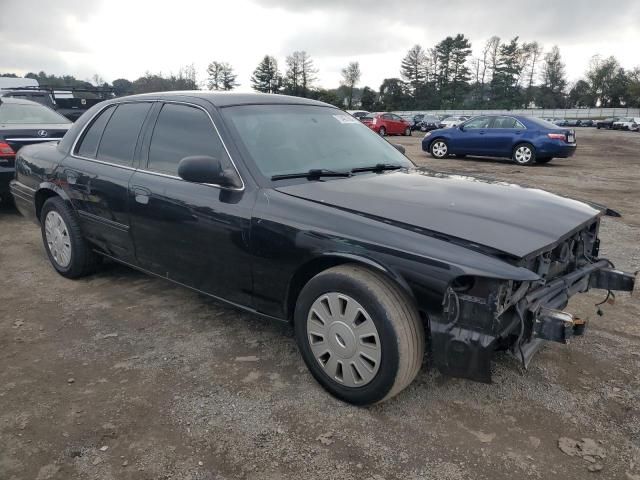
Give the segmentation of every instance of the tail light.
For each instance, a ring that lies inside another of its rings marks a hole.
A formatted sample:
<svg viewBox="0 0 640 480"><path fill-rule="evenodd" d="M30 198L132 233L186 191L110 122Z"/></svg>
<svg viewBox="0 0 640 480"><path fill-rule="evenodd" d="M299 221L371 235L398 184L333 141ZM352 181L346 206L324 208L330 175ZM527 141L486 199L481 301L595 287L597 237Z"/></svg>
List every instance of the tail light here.
<svg viewBox="0 0 640 480"><path fill-rule="evenodd" d="M11 158L15 157L15 152L10 145L5 142L0 141L0 157L9 157Z"/></svg>
<svg viewBox="0 0 640 480"><path fill-rule="evenodd" d="M566 137L564 133L548 133L548 137L551 139L564 140L566 140Z"/></svg>

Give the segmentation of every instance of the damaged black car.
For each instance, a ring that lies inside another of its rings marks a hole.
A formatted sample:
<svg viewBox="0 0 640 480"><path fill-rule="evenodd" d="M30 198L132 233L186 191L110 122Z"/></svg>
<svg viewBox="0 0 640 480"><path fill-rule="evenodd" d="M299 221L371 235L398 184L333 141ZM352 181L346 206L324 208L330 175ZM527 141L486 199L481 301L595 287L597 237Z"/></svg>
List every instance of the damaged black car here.
<svg viewBox="0 0 640 480"><path fill-rule="evenodd" d="M318 383L338 398L361 406L392 398L412 382L421 367L427 350L432 364L446 374L487 382L491 381L491 362L496 350L509 350L526 365L543 341L563 342L586 331L584 322L564 310L571 296L594 288L609 292L634 290L635 276L616 270L609 260L599 257L598 231L601 217L613 211L535 189L478 178L434 172L418 168L399 150L350 115L318 101L278 95L171 92L118 98L96 105L78 120L59 144L28 146L18 152L11 190L18 209L40 225L45 249L53 268L66 277L77 278L94 272L104 257L174 282L261 316L292 323L303 359Z"/></svg>

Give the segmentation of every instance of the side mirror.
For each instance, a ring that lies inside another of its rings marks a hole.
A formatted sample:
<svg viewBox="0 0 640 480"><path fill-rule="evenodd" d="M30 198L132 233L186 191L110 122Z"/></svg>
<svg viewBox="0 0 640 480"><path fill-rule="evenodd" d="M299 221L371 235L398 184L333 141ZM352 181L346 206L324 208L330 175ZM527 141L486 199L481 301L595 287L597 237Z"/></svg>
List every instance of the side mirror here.
<svg viewBox="0 0 640 480"><path fill-rule="evenodd" d="M464 131L464 125L459 125L458 129L461 131Z"/></svg>
<svg viewBox="0 0 640 480"><path fill-rule="evenodd" d="M405 150L406 151L404 146L400 144L392 144L393 147L397 149L400 153L405 154Z"/></svg>
<svg viewBox="0 0 640 480"><path fill-rule="evenodd" d="M185 181L196 183L215 184L224 187L237 187L239 183L235 175L223 169L220 161L214 157L206 156L192 156L181 159L178 165L178 175Z"/></svg>

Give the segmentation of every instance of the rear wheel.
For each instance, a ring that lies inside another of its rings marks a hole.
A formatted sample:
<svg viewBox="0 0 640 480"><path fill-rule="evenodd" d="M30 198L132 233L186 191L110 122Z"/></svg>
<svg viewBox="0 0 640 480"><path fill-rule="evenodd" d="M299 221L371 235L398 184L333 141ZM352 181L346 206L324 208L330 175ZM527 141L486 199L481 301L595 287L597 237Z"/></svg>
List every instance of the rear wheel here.
<svg viewBox="0 0 640 480"><path fill-rule="evenodd" d="M325 271L312 278L303 289L296 304L295 317L296 339L305 362L315 379L331 394L344 401L359 405L371 404L391 398L411 383L419 371L424 354L424 330L416 308L410 298L391 281L382 275L356 265L342 265Z"/></svg>
<svg viewBox="0 0 640 480"><path fill-rule="evenodd" d="M448 153L448 147L447 142L441 139L437 139L433 141L430 147L430 151L431 155L435 158L440 159L447 157Z"/></svg>
<svg viewBox="0 0 640 480"><path fill-rule="evenodd" d="M384 137L385 135L386 137L386 128L384 127L380 127L379 132L378 130L379 135Z"/></svg>
<svg viewBox="0 0 640 480"><path fill-rule="evenodd" d="M530 144L526 143L522 143L515 146L512 155L512 160L516 163L522 165L531 165L536 162L536 157L534 147Z"/></svg>
<svg viewBox="0 0 640 480"><path fill-rule="evenodd" d="M404 136L410 136L412 135L412 131L410 127L407 127L404 132Z"/></svg>
<svg viewBox="0 0 640 480"><path fill-rule="evenodd" d="M97 264L97 256L91 249L83 235L76 215L66 202L59 197L51 197L43 205L40 217L42 235L46 252L53 267L62 275L68 278L77 278L93 272Z"/></svg>

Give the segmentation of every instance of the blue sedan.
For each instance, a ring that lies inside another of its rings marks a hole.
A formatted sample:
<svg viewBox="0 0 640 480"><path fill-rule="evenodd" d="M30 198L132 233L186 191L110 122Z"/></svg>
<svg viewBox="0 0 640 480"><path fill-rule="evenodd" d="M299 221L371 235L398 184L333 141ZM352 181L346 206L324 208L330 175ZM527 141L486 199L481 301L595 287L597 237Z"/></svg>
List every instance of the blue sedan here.
<svg viewBox="0 0 640 480"><path fill-rule="evenodd" d="M531 165L535 163L546 163L555 158L567 158L572 156L576 149L576 139L574 130L557 126L547 121L535 117L514 115L484 115L474 117L456 127L439 129L427 133L422 141L422 151L429 152L435 158L441 159L452 155L463 157L467 155L510 158L516 163L522 165Z"/></svg>

